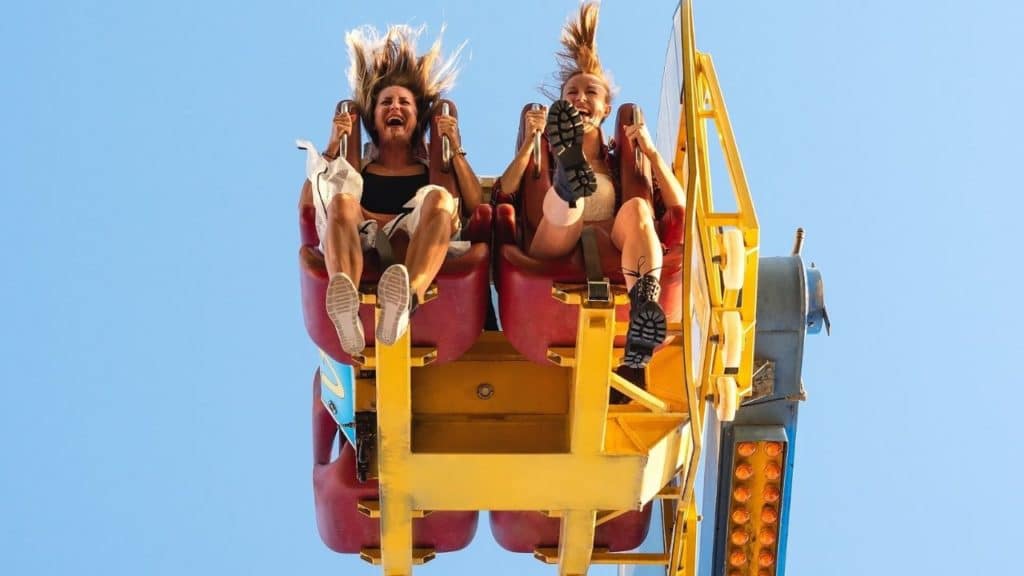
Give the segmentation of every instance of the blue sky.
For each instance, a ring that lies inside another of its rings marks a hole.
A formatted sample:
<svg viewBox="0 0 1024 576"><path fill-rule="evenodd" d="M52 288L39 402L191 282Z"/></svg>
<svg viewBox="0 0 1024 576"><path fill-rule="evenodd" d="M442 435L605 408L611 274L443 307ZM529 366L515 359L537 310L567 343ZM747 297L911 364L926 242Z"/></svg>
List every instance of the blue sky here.
<svg viewBox="0 0 1024 576"><path fill-rule="evenodd" d="M469 40L463 72L452 97L459 103L465 149L479 174L497 175L513 152L517 112L552 71L559 27L577 2L526 0L507 5L452 1L361 3L182 2L22 2L3 7L0 22L0 69L5 77L0 148L3 200L0 212L0 438L0 572L7 574L194 574L376 573L358 560L332 554L318 540L312 510L309 388L317 356L304 331L299 304L295 207L305 162L292 143L297 136L324 143L335 101L347 93L343 32L357 24L427 23L431 37L447 21L446 45ZM698 46L714 56L760 218L763 255L787 254L797 225L809 231L804 255L822 267L835 333L808 339L804 376L810 399L802 407L788 561L789 575L946 574L1003 572L1013 560L1022 502L1015 398L1022 315L1012 293L1019 280L1012 241L1024 204L1015 172L1022 156L1022 8L1011 2L707 2L696 8ZM654 114L674 1L605 1L599 38L602 59L621 87L619 102L635 101ZM467 553L442 557L422 573L554 573L530 558L501 555L483 529Z"/></svg>

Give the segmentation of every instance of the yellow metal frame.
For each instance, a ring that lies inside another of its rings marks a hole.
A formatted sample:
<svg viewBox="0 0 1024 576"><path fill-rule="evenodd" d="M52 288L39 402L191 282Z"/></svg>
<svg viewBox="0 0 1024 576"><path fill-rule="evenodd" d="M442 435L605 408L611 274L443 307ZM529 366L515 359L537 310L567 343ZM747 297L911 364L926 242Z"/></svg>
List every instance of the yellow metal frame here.
<svg viewBox="0 0 1024 576"><path fill-rule="evenodd" d="M698 462L701 455L704 420L703 400L715 395L714 379L724 371L719 345L722 313L735 309L740 313L743 338L741 362L736 378L741 396L749 395L752 383L759 252L759 226L722 93L710 56L696 50L692 3L684 0L680 9L683 91L681 101L682 111L673 168L680 181L686 175L687 207L684 240L683 296L684 326L683 335L683 355L686 365L683 376L690 412L690 431L693 448L681 485L671 543L669 575L693 574L695 570L695 535L686 530L693 525L696 512L693 494ZM721 267L714 257L722 253L719 231L725 227L737 228L742 233L746 255L744 282L741 290L725 290L720 280ZM712 191L707 122L712 122L718 134L738 211L734 213L715 212Z"/></svg>
<svg viewBox="0 0 1024 576"><path fill-rule="evenodd" d="M381 519L381 548L363 551L363 559L380 565L385 576L411 575L413 565L433 559L434 550L413 548L412 520L434 510L534 510L562 519L559 548L535 550L535 557L557 565L560 576L586 574L590 565L607 563L664 565L670 575L695 574L698 513L692 492L701 451L706 401L714 395L713 380L724 370L717 340L723 311L740 312L745 342L737 382L743 392L749 391L752 377L759 228L711 58L695 50L691 4L685 0L680 8L684 86L674 168L678 179L686 172L687 208L684 239L682 324L669 327L669 344L656 353L646 372L646 390L613 373L622 351L614 349L614 339L627 328L615 321L615 307L628 303L624 293L614 293L611 302L588 301L585 287L555 286L551 296L579 310L576 348L549 349L550 365L540 367L523 359L499 333L485 333L471 350L456 362L434 366L435 350L412 348L408 333L392 346L380 345L356 360L365 371L354 387L356 410L377 410L376 471L380 485L379 502L361 502L363 513ZM638 510L655 498L664 502L664 552L651 554L611 553L593 548L594 528L630 510ZM707 122L713 122L722 145L738 209L736 213L715 213L712 201ZM723 226L741 230L746 250L746 271L742 290L725 290L720 281L721 268L715 257L722 249L719 232ZM631 404L609 406L608 395L611 387L631 398Z"/></svg>

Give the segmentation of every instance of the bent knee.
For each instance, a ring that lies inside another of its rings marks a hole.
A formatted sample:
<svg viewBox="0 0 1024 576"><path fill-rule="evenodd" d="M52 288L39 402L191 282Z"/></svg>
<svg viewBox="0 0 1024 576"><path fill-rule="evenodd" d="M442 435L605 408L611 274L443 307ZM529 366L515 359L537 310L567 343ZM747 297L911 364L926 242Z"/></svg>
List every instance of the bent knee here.
<svg viewBox="0 0 1024 576"><path fill-rule="evenodd" d="M327 214L329 221L344 222L357 222L361 219L362 215L361 207L358 201L353 196L346 194L337 194L328 205Z"/></svg>
<svg viewBox="0 0 1024 576"><path fill-rule="evenodd" d="M653 222L654 214L649 202L645 199L640 197L634 197L622 204L617 217L622 218L626 218L636 221L642 225Z"/></svg>
<svg viewBox="0 0 1024 576"><path fill-rule="evenodd" d="M443 211L453 215L456 205L454 196L443 187L432 185L429 191L423 199L423 208L432 211Z"/></svg>

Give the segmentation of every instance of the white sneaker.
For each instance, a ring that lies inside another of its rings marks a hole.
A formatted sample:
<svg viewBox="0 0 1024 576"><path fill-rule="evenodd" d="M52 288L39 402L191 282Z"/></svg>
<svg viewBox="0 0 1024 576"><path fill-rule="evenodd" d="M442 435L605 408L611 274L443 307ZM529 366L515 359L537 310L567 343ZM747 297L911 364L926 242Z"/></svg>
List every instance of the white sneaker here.
<svg viewBox="0 0 1024 576"><path fill-rule="evenodd" d="M361 321L358 314L360 304L358 291L350 278L345 273L338 273L330 278L326 293L326 311L335 326L341 346L344 352L350 355L361 354L365 347L365 339Z"/></svg>
<svg viewBox="0 0 1024 576"><path fill-rule="evenodd" d="M408 272L405 266L401 264L396 264L387 268L380 277L377 290L378 302L381 308L379 319L376 328L376 340L386 345L392 345L408 330L411 295Z"/></svg>

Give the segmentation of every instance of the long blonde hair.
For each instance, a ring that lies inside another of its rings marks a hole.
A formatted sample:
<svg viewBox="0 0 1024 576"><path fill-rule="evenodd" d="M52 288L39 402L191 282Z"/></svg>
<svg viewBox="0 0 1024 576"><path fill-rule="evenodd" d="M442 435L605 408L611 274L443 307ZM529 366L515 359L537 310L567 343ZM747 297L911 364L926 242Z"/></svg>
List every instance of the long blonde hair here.
<svg viewBox="0 0 1024 576"><path fill-rule="evenodd" d="M556 54L558 70L555 75L558 85L556 95L552 87L546 88L545 93L553 99L559 99L566 83L573 77L582 73L594 75L602 81L608 91L609 105L615 90L610 74L602 67L597 49L596 36L599 19L600 4L595 0L587 0L581 3L579 11L575 18L570 17L563 28L561 38L562 49Z"/></svg>

